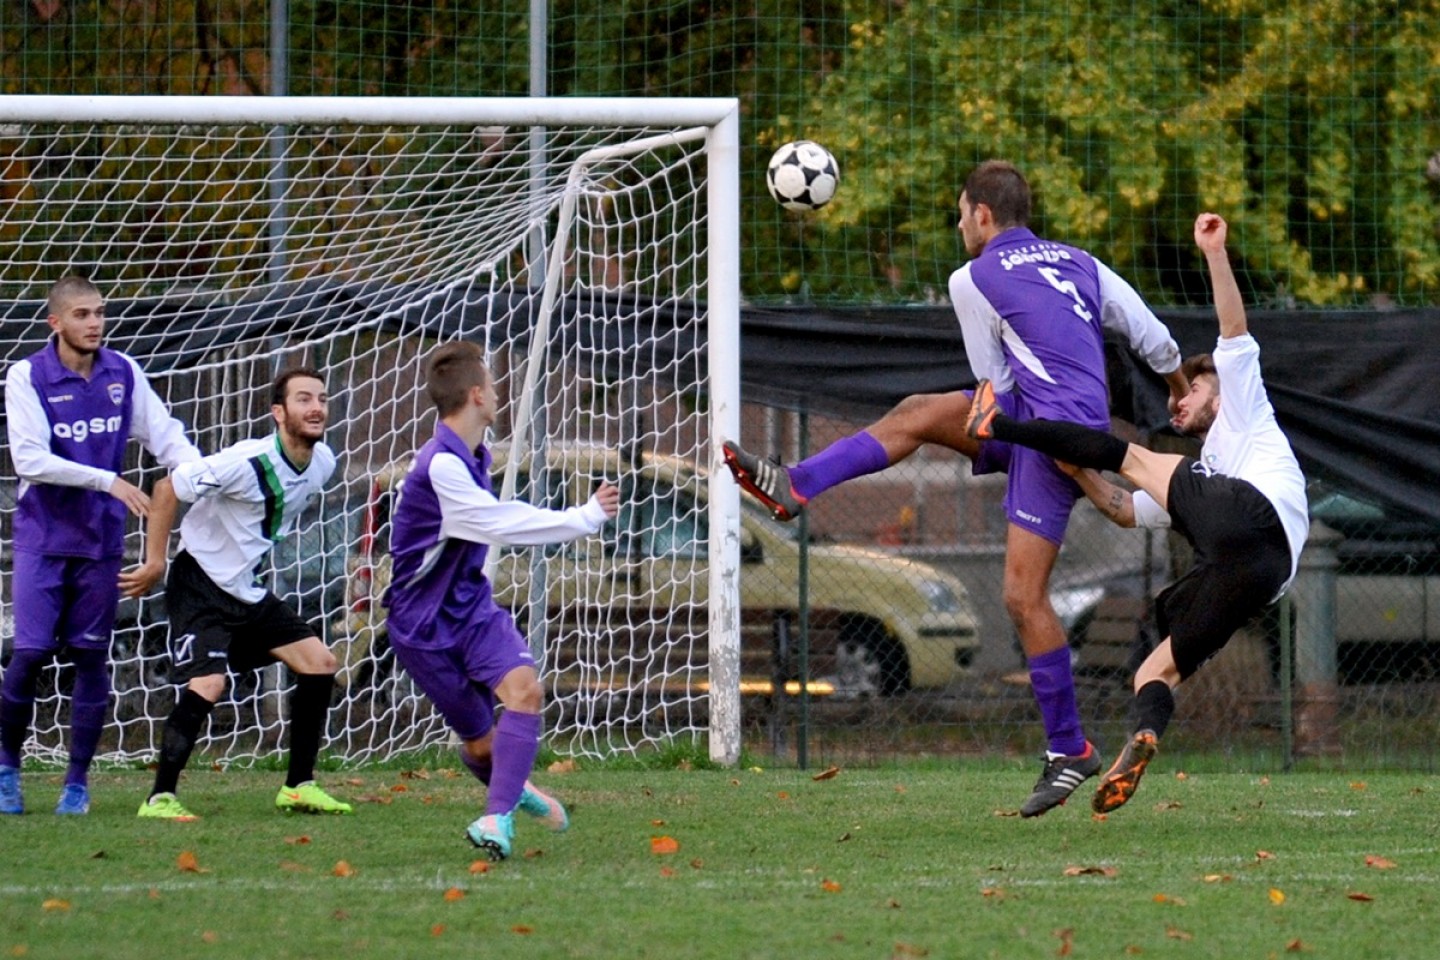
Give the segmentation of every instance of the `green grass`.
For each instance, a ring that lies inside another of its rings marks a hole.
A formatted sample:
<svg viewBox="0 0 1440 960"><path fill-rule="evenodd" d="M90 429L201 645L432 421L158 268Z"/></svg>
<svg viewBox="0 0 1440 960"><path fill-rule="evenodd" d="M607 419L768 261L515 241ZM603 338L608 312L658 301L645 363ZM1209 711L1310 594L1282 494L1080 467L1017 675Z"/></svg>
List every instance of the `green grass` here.
<svg viewBox="0 0 1440 960"><path fill-rule="evenodd" d="M478 812L479 788L455 770L429 769L422 778L398 769L326 772L321 783L358 804L352 817L281 816L270 807L281 778L271 770L193 771L183 785L183 800L204 819L191 825L140 821L133 816L150 780L143 770L97 772L91 816L64 820L50 814L61 779L55 772L26 772L27 816L0 818L0 958L317 958L577 957L582 958L1191 957L1434 958L1440 950L1440 827L1434 780L1415 773L1271 775L1199 771L1180 779L1162 756L1129 806L1099 822L1081 801L1029 822L1009 814L1033 782L1036 764L995 761L845 770L824 782L796 770L583 769L538 777L569 803L575 826L562 836L519 822L516 858L478 874L462 829ZM655 836L675 838L678 853L653 853ZM1367 866L1366 856L1387 858L1394 867ZM188 851L201 873L179 868ZM354 873L335 875L342 860Z"/></svg>

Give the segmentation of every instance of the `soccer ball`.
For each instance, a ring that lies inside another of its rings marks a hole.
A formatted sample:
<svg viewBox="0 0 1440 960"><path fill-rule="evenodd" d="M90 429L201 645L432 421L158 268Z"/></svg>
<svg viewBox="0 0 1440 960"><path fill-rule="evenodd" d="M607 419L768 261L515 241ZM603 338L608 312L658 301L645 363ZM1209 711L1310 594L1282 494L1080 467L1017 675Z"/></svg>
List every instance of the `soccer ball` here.
<svg viewBox="0 0 1440 960"><path fill-rule="evenodd" d="M772 156L767 169L766 182L771 196L786 209L799 211L814 210L823 206L833 198L839 183L839 168L834 156L821 145L806 139L783 144Z"/></svg>

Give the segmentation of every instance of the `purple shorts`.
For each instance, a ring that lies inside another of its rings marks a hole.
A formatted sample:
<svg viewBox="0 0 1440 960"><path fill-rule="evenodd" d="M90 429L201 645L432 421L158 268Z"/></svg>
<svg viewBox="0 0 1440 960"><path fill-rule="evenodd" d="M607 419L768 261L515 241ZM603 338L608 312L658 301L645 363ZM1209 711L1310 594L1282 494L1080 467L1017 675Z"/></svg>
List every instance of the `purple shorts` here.
<svg viewBox="0 0 1440 960"><path fill-rule="evenodd" d="M109 650L119 599L118 576L123 563L122 557L99 559L51 556L25 551L14 551L12 587L15 649L53 651L65 646Z"/></svg>
<svg viewBox="0 0 1440 960"><path fill-rule="evenodd" d="M520 666L537 666L525 638L520 634L508 612L501 610L483 624L469 628L450 646L436 649L411 647L391 639L391 645L397 660L423 692L427 695L450 728L463 740L475 740L487 734L493 725L496 702L494 691L508 673Z"/></svg>
<svg viewBox="0 0 1440 960"><path fill-rule="evenodd" d="M1034 533L1061 546L1075 502L1083 494L1077 483L1059 470L1052 458L1031 449L993 440L982 442L979 454L972 463L972 475L1002 472L1007 474L1008 482L1003 507L1011 524ZM1021 402L1015 394L997 394L997 403L1007 416L1016 417Z"/></svg>

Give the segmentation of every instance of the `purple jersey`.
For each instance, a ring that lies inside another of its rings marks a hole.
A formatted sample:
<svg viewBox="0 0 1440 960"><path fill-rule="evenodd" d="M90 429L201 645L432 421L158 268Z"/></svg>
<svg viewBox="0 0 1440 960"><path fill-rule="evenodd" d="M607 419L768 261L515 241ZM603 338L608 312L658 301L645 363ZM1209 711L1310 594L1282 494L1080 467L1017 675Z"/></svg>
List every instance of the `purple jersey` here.
<svg viewBox="0 0 1440 960"><path fill-rule="evenodd" d="M958 284L957 312L964 307L983 315L1000 346L1012 383L1007 385L988 370L976 369L977 376L990 376L1002 389L1012 384L1021 401L1020 417L1060 419L1108 431L1110 422L1104 353L1101 280L1097 262L1081 249L1039 238L1027 228L1012 228L993 238L978 257L956 274L969 279ZM952 296L957 290L957 281L952 279Z"/></svg>
<svg viewBox="0 0 1440 960"><path fill-rule="evenodd" d="M437 425L435 436L421 448L413 467L404 479L392 516L391 544L392 580L383 600L388 609L387 625L392 642L420 649L440 649L460 643L467 629L473 631L501 611L492 596L492 585L483 573L489 546L477 542L441 536L442 513L439 498L430 479L430 463L438 453L452 453L464 463L478 486L493 493L489 472L491 456L483 446L476 457L454 431L442 423Z"/></svg>
<svg viewBox="0 0 1440 960"><path fill-rule="evenodd" d="M89 380L62 364L53 339L44 348L29 358L30 380L49 424L51 452L71 462L120 473L131 428L135 384L134 369L123 355L103 347L98 351ZM127 509L123 503L107 492L47 483L29 484L18 500L14 520L15 549L55 556L101 559L122 556Z"/></svg>

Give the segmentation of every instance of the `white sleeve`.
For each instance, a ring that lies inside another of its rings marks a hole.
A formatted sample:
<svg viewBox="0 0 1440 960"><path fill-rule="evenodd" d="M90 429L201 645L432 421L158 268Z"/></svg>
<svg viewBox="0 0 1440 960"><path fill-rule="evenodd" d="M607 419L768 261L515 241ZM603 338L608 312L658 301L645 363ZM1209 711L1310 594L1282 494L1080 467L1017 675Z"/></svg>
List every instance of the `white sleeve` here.
<svg viewBox="0 0 1440 960"><path fill-rule="evenodd" d="M256 483L254 470L244 452L232 446L210 456L178 464L170 474L176 497L184 503L193 503L209 497L235 494Z"/></svg>
<svg viewBox="0 0 1440 960"><path fill-rule="evenodd" d="M1163 375L1174 372L1181 364L1180 351L1169 331L1129 283L1100 261L1095 260L1099 281L1102 326L1123 336L1133 351L1143 358L1156 373Z"/></svg>
<svg viewBox="0 0 1440 960"><path fill-rule="evenodd" d="M1149 494L1138 489L1132 495L1132 502L1136 526L1141 528L1166 529L1171 526L1171 517Z"/></svg>
<svg viewBox="0 0 1440 960"><path fill-rule="evenodd" d="M951 302L961 329L968 362L976 379L989 379L998 393L1008 393L1014 388L1014 378L1002 347L1002 318L974 284L968 264L952 273L949 283Z"/></svg>
<svg viewBox="0 0 1440 960"><path fill-rule="evenodd" d="M453 453L439 453L430 460L429 477L441 509L441 536L494 545L529 546L569 541L597 532L608 519L597 501L592 499L583 506L556 511L536 507L520 501L500 501L491 493L478 486L463 463Z"/></svg>
<svg viewBox="0 0 1440 960"><path fill-rule="evenodd" d="M201 459L201 453L187 438L183 424L172 416L164 403L154 391L138 363L128 356L123 356L133 369L134 387L132 398L131 435L150 451L161 465L172 470L181 463Z"/></svg>
<svg viewBox="0 0 1440 960"><path fill-rule="evenodd" d="M55 455L50 448L50 423L32 383L30 361L22 360L10 366L5 379L5 407L11 455L17 476L24 482L76 487L107 493L118 475L114 472L77 462Z"/></svg>
<svg viewBox="0 0 1440 960"><path fill-rule="evenodd" d="M1228 432L1241 436L1255 433L1259 426L1274 421L1275 415L1262 379L1259 359L1260 351L1258 343L1249 333L1234 337L1218 339L1212 358L1215 364L1221 399L1216 425Z"/></svg>

